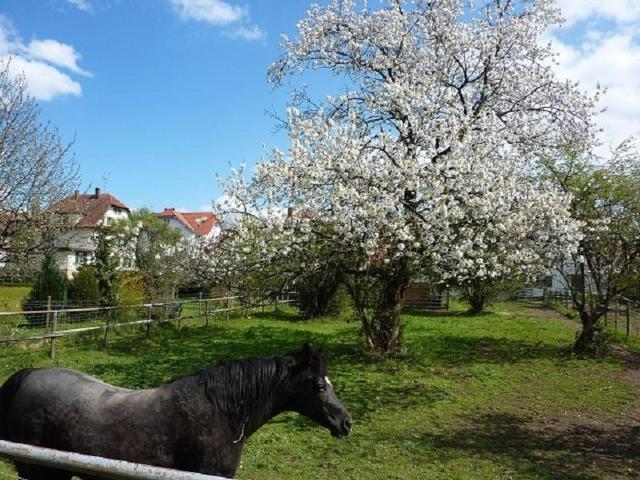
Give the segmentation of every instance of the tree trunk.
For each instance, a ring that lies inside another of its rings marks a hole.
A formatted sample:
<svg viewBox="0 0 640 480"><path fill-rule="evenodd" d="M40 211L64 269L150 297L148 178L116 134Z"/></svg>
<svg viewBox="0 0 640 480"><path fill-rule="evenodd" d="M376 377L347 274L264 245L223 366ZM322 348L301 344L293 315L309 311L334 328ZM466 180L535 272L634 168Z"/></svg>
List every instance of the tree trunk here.
<svg viewBox="0 0 640 480"><path fill-rule="evenodd" d="M484 309L487 298L486 293L482 286L479 283L475 282L468 286L466 295L468 300L470 304L469 312L473 314L481 313Z"/></svg>
<svg viewBox="0 0 640 480"><path fill-rule="evenodd" d="M574 352L579 355L584 356L600 356L606 353L608 349L608 343L605 336L599 327L599 320L602 316L597 313L584 310L579 312L582 325L582 330L577 334L574 346Z"/></svg>
<svg viewBox="0 0 640 480"><path fill-rule="evenodd" d="M403 306L404 296L409 283L409 273L406 266L402 264L381 281L381 289L378 302L374 307L374 314L368 326L364 330L368 343L374 352L383 355L392 353L400 347L401 343L400 317Z"/></svg>

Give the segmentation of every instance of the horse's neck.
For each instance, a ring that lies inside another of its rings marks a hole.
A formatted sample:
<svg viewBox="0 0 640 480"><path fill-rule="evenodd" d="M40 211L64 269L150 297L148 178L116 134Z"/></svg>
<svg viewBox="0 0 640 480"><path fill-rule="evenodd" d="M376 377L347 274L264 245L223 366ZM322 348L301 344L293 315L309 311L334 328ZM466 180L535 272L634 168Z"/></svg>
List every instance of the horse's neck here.
<svg viewBox="0 0 640 480"><path fill-rule="evenodd" d="M254 400L254 406L243 421L245 430L240 432L244 440L254 433L266 423L273 418L287 409L288 403L284 389L280 388L272 388L268 394Z"/></svg>

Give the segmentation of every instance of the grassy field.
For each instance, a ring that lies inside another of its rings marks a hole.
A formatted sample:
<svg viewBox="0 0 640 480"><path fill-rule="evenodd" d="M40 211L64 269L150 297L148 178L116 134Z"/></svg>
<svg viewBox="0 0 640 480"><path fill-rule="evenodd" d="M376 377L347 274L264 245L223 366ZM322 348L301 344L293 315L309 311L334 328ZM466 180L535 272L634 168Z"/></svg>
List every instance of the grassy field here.
<svg viewBox="0 0 640 480"><path fill-rule="evenodd" d="M21 303L23 299L27 297L32 287L1 286L0 287L0 310L14 311L21 309Z"/></svg>
<svg viewBox="0 0 640 480"><path fill-rule="evenodd" d="M301 322L293 312L254 314L251 319L213 320L207 328L197 321L178 330L174 325L155 326L149 339L136 328L111 340L106 348L97 340L83 338L62 342L55 363L48 359L46 349L11 347L0 350L0 381L20 367L55 365L79 369L112 383L131 388L151 387L224 359L271 355L297 349L306 341L323 345L329 358L332 380L340 398L354 417L353 435L344 440L333 439L328 432L295 414L282 414L249 439L238 474L239 479L411 479L561 479L574 480L637 478L640 474L640 383L624 362L615 356L601 361L576 360L568 352L574 333L570 325L536 309L519 304L497 304L493 313L470 317L458 311L434 316L416 312L404 315L406 352L397 358L382 361L358 352L358 325L330 319ZM8 466L1 473L12 472Z"/></svg>

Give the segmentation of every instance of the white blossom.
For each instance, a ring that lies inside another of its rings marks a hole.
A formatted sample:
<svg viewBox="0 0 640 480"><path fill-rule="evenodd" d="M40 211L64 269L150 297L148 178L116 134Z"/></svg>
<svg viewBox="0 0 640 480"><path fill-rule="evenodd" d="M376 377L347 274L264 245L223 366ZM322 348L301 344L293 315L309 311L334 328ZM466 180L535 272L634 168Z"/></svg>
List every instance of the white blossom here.
<svg viewBox="0 0 640 480"><path fill-rule="evenodd" d="M493 2L486 7L471 7L459 0L388 1L382 10L359 9L355 0L335 1L325 6L313 6L298 26L298 39L283 38L283 55L269 70L270 79L274 86L300 71L326 69L347 79L348 89L319 103L296 91L285 125L290 135L289 151L273 150L259 163L249 181L241 171L226 181L227 214L242 215L244 219L218 246L218 254L208 257L213 269L237 269L241 258L224 265L219 259L238 254L249 243L260 250L256 263L269 264L284 255L304 258L310 244L330 245L337 254L349 255L361 270L372 264L404 259L418 269L428 267L446 283L498 278L516 273L533 276L548 268L552 259L574 253L580 226L569 217L567 196L536 180L536 160L560 155L569 145L575 151L589 150L595 141L593 118L596 99L584 95L576 85L556 78L550 66L555 53L538 38L559 16L551 1Z"/></svg>

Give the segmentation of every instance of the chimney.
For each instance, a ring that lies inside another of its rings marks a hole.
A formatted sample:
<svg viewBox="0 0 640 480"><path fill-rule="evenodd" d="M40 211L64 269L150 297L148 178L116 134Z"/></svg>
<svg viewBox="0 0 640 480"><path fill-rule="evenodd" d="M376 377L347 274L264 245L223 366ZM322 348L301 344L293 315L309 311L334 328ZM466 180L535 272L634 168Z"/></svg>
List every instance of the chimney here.
<svg viewBox="0 0 640 480"><path fill-rule="evenodd" d="M75 190L74 193L74 199L76 199L77 200L79 196L79 190Z"/></svg>
<svg viewBox="0 0 640 480"><path fill-rule="evenodd" d="M100 188L96 187L95 190L95 198L98 199L100 195L100 190L101 192Z"/></svg>

